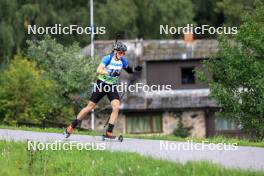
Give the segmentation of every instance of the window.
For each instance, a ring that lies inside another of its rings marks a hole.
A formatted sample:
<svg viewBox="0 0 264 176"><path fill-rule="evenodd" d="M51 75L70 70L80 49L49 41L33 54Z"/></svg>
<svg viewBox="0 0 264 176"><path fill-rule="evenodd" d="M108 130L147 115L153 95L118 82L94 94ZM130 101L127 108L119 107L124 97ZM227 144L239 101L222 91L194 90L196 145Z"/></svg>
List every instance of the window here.
<svg viewBox="0 0 264 176"><path fill-rule="evenodd" d="M161 116L155 115L147 115L149 114L142 115L138 114L140 115L128 115L126 119L126 129L127 133L158 133L162 132Z"/></svg>
<svg viewBox="0 0 264 176"><path fill-rule="evenodd" d="M194 84L195 82L194 67L190 68L182 68L181 71L181 80L182 84Z"/></svg>
<svg viewBox="0 0 264 176"><path fill-rule="evenodd" d="M215 121L216 126L216 130L237 130L239 129L239 125L230 119L224 117L218 116L216 116Z"/></svg>

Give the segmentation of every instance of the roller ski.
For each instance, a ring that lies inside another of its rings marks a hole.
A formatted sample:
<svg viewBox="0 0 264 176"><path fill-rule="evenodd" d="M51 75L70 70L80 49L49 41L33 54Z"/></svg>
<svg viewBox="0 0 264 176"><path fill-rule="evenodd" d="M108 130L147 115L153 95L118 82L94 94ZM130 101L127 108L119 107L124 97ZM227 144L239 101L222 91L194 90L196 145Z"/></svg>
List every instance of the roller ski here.
<svg viewBox="0 0 264 176"><path fill-rule="evenodd" d="M109 121L110 117L109 117L106 122L104 126L104 128L106 128L106 130L105 134L102 135L102 140L105 141L106 139L113 140L117 140L121 142L123 142L123 137L124 136L120 135L118 137L113 135L113 125L108 123L110 122ZM107 129L106 127L107 126Z"/></svg>
<svg viewBox="0 0 264 176"><path fill-rule="evenodd" d="M117 140L121 142L123 142L123 137L124 136L120 135L118 137L113 135L112 133L106 132L106 133L102 135L102 140L105 141L106 139L113 140Z"/></svg>

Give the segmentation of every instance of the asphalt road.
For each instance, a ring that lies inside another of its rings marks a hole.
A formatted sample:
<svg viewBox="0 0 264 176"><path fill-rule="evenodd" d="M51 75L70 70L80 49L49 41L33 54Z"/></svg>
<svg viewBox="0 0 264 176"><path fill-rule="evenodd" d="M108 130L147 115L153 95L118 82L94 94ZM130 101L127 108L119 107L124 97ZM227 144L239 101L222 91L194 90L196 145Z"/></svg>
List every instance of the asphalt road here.
<svg viewBox="0 0 264 176"><path fill-rule="evenodd" d="M0 129L0 140L28 141L51 142L57 141L68 142L73 141L77 141L83 144L86 143L94 144L104 146L106 150L117 151L123 151L136 152L142 155L152 156L154 158L162 159L177 162L181 162L203 160L210 161L214 163L222 165L226 167L238 168L254 170L260 170L264 171L264 148L254 147L250 147L226 145L207 144L188 142L184 142L162 141L157 140L137 139L125 138L123 142L113 141L102 141L102 137L98 136L78 135L74 135L74 134L67 139L66 140L62 134L55 133L35 132L28 131L16 130Z"/></svg>

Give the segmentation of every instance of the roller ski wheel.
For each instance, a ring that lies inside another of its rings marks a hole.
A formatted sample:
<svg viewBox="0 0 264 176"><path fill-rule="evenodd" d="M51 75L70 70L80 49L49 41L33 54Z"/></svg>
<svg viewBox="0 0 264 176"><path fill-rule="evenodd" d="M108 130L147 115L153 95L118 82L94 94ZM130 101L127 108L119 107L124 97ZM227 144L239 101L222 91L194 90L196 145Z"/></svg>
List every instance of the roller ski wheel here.
<svg viewBox="0 0 264 176"><path fill-rule="evenodd" d="M105 141L107 139L113 140L117 140L121 142L123 142L123 136L121 135L117 137L118 136L109 136L105 134L102 135L102 140Z"/></svg>
<svg viewBox="0 0 264 176"><path fill-rule="evenodd" d="M122 142L123 142L123 136L121 134L118 138L119 141Z"/></svg>
<svg viewBox="0 0 264 176"><path fill-rule="evenodd" d="M66 131L68 130L65 130L63 134L65 138L69 138L71 134Z"/></svg>

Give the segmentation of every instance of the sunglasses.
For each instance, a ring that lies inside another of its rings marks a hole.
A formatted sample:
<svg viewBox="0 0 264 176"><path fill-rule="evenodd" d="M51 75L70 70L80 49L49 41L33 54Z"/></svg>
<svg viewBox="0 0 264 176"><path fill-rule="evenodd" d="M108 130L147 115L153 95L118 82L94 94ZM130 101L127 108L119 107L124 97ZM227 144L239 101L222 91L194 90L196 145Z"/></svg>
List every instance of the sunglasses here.
<svg viewBox="0 0 264 176"><path fill-rule="evenodd" d="M120 55L125 55L125 52L123 51L117 51L117 54Z"/></svg>

